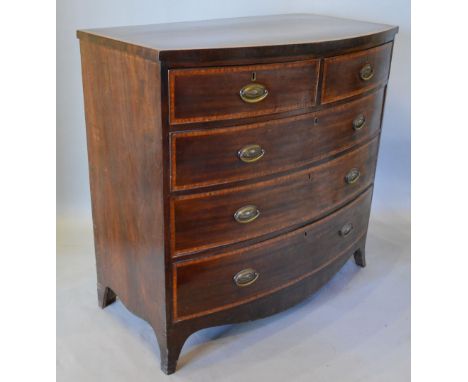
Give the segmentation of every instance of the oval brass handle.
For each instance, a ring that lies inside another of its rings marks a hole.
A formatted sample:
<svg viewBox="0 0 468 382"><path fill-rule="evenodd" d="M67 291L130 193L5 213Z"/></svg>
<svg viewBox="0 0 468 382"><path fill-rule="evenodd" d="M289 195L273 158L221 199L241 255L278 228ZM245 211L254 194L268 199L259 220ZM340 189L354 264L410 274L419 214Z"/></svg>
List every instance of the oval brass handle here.
<svg viewBox="0 0 468 382"><path fill-rule="evenodd" d="M247 205L240 208L235 212L234 217L237 222L240 223L244 224L252 222L259 217L260 213L260 212L256 206L252 205Z"/></svg>
<svg viewBox="0 0 468 382"><path fill-rule="evenodd" d="M354 228L352 224L350 223L346 223L341 229L339 232L340 236L347 236L353 229Z"/></svg>
<svg viewBox="0 0 468 382"><path fill-rule="evenodd" d="M363 81L367 81L371 79L374 75L374 70L371 64L367 63L360 69L360 77Z"/></svg>
<svg viewBox="0 0 468 382"><path fill-rule="evenodd" d="M265 99L268 95L268 91L264 85L257 83L251 83L244 86L240 91L240 96L243 101L247 103L256 103L261 101Z"/></svg>
<svg viewBox="0 0 468 382"><path fill-rule="evenodd" d="M359 114L353 121L352 123L353 129L357 131L362 129L364 127L366 120L364 114Z"/></svg>
<svg viewBox="0 0 468 382"><path fill-rule="evenodd" d="M252 268L248 268L240 271L233 277L235 284L240 287L244 287L252 284L258 279L259 275L259 273L253 269Z"/></svg>
<svg viewBox="0 0 468 382"><path fill-rule="evenodd" d="M346 183L351 184L355 183L360 177L360 172L358 169L354 168L355 169L351 169L345 177L345 179Z"/></svg>
<svg viewBox="0 0 468 382"><path fill-rule="evenodd" d="M248 145L242 148L238 151L238 156L240 160L246 163L250 163L255 162L262 158L265 154L265 150L259 145L255 144L251 145Z"/></svg>

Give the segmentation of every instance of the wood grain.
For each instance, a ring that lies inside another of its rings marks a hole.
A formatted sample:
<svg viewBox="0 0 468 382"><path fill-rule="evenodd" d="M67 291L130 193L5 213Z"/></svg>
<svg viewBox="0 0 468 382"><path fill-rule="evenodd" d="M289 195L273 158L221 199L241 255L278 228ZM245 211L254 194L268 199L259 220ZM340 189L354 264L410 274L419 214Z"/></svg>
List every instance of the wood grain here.
<svg viewBox="0 0 468 382"><path fill-rule="evenodd" d="M286 227L305 223L331 210L355 197L373 182L378 145L378 139L373 139L371 142L347 154L318 166L268 181L218 191L173 197L171 200L173 232L173 256L180 256L191 252L195 252L222 245L238 242L279 230ZM260 217L250 224L239 224L232 215L244 205L255 205L260 211ZM359 179L355 184L347 184L344 179L347 173L355 167L362 173Z"/></svg>
<svg viewBox="0 0 468 382"><path fill-rule="evenodd" d="M353 254L358 266L365 266L365 247L369 206L372 190L393 40L398 27L311 15L280 15L236 19L77 31L80 39L97 272L98 302L102 309L119 298L128 309L149 322L154 329L160 349L162 371L173 374L184 342L192 333L203 328L265 317L297 304L326 283ZM263 103L252 105L239 104L239 88L251 80L255 70L257 82L266 84L270 93ZM239 164L235 154L242 145L260 143L266 150L265 158L251 166ZM232 287L232 275L248 266L258 268L262 274L256 283L240 291ZM234 210L246 204L256 204L262 213L253 223L240 225L233 218ZM361 64L370 62L375 66L375 77L364 84L355 79ZM350 124L358 113L366 113L366 125L361 131L352 131ZM354 184L346 184L344 177L352 168L359 168L362 177ZM344 221L353 223L354 231L343 238L336 232Z"/></svg>
<svg viewBox="0 0 468 382"><path fill-rule="evenodd" d="M174 289L174 304L175 320L181 320L191 318L238 305L276 291L299 281L320 269L326 267L337 255L348 251L366 232L372 194L372 188L367 191L345 207L321 220L285 235L236 251L223 253L208 257L174 264ZM238 287L232 279L235 274L245 268L251 268L257 271L260 275L257 281L246 287ZM345 224L352 224L353 228L346 237L339 234Z"/></svg>
<svg viewBox="0 0 468 382"><path fill-rule="evenodd" d="M324 59L323 82L321 100L322 104L329 103L358 94L377 87L386 82L388 80L393 43L389 43L378 47L351 54L328 58ZM360 69L366 64L371 64L374 70L374 76L369 80L365 81L360 78Z"/></svg>
<svg viewBox="0 0 468 382"><path fill-rule="evenodd" d="M282 112L314 106L316 102L319 67L319 60L308 60L298 62L261 65L192 69L170 70L169 75L170 101L170 120L171 124L199 122L255 116ZM264 85L268 91L268 95L263 101L256 103L245 103L238 94L244 86L254 82ZM256 79L252 81L253 73Z"/></svg>
<svg viewBox="0 0 468 382"><path fill-rule="evenodd" d="M163 175L161 122L160 117L159 64L103 46L81 41L83 84L85 103L89 166L98 285L100 289L110 288L127 307L152 324L159 338L164 338L166 330L163 221L162 179Z"/></svg>
<svg viewBox="0 0 468 382"><path fill-rule="evenodd" d="M79 38L88 40L137 54L149 59L160 60L175 65L202 65L208 63L220 63L227 65L251 59L258 61L267 58L271 59L288 57L321 56L328 56L379 45L392 40L398 28L394 26L311 14L288 14L237 18L176 23L80 30L78 34Z"/></svg>
<svg viewBox="0 0 468 382"><path fill-rule="evenodd" d="M217 129L171 133L171 151L172 155L171 168L171 184L174 191L203 187L249 179L258 179L263 176L300 167L325 158L365 142L377 134L379 130L383 98L383 90L357 100L317 112L294 117L275 120L267 122ZM263 158L253 163L243 163L237 155L240 149L251 144L259 144L265 151ZM353 120L362 113L366 119L364 127L360 131L353 130Z"/></svg>

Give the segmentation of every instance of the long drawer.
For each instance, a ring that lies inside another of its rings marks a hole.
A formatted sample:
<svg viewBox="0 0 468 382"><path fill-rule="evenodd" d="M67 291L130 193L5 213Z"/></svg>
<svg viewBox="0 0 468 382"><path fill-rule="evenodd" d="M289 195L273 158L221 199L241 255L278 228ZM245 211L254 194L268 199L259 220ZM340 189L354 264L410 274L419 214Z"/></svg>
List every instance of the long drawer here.
<svg viewBox="0 0 468 382"><path fill-rule="evenodd" d="M378 146L378 138L374 138L372 141L350 152L317 166L298 172L266 181L217 191L171 197L171 211L173 256L246 240L309 221L326 213L356 196L373 182Z"/></svg>
<svg viewBox="0 0 468 382"><path fill-rule="evenodd" d="M177 69L169 71L169 105L170 123L175 124L249 117L288 111L314 106L316 102L319 71L319 59L315 59L296 62L211 68L189 69Z"/></svg>
<svg viewBox="0 0 468 382"><path fill-rule="evenodd" d="M372 187L347 206L321 220L292 232L249 247L204 258L181 262L174 264L174 311L176 320L197 316L228 308L260 297L278 290L299 281L325 267L338 256L344 255L366 233L372 194Z"/></svg>
<svg viewBox="0 0 468 382"><path fill-rule="evenodd" d="M171 138L172 161L171 166L171 185L173 190L188 189L249 179L301 166L321 159L368 140L379 131L383 97L383 90L355 101L323 110L319 112L288 118L237 127L172 133Z"/></svg>

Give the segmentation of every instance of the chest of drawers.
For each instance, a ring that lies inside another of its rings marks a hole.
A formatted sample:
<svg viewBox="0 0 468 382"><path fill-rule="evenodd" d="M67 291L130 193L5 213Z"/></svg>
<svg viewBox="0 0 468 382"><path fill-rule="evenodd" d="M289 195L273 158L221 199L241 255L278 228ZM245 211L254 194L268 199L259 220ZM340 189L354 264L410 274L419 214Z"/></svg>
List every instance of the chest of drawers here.
<svg viewBox="0 0 468 382"><path fill-rule="evenodd" d="M265 317L295 305L326 283L353 254L357 265L365 266L365 245L387 82L396 27L306 14L87 30L77 31L80 40L95 243L99 305L103 308L119 297L128 309L151 323L160 346L162 371L173 374L183 343L192 333L203 328Z"/></svg>

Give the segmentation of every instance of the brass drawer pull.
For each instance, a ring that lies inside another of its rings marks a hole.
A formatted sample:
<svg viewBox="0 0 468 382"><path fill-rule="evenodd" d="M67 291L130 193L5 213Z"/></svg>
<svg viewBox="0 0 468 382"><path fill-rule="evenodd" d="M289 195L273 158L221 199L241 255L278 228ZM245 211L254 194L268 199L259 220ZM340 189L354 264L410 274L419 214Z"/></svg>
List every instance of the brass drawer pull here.
<svg viewBox="0 0 468 382"><path fill-rule="evenodd" d="M260 212L255 205L247 205L240 208L235 212L234 217L237 222L240 223L244 224L252 222L256 219L257 219L260 214Z"/></svg>
<svg viewBox="0 0 468 382"><path fill-rule="evenodd" d="M354 227L353 226L351 223L348 223L344 225L339 232L340 236L346 237L349 233L350 234Z"/></svg>
<svg viewBox="0 0 468 382"><path fill-rule="evenodd" d="M244 287L252 284L258 279L259 275L259 273L253 269L250 268L242 270L236 274L233 278L236 285L240 287Z"/></svg>
<svg viewBox="0 0 468 382"><path fill-rule="evenodd" d="M360 177L360 172L358 169L354 168L355 169L351 169L345 177L345 179L346 183L351 184L355 183Z"/></svg>
<svg viewBox="0 0 468 382"><path fill-rule="evenodd" d="M364 126L366 121L364 114L359 114L353 121L352 123L353 129L357 131L361 130Z"/></svg>
<svg viewBox="0 0 468 382"><path fill-rule="evenodd" d="M240 96L243 101L247 103L256 103L261 101L265 99L268 95L268 91L265 86L258 83L251 83L244 86L240 91Z"/></svg>
<svg viewBox="0 0 468 382"><path fill-rule="evenodd" d="M374 74L374 70L371 64L367 63L360 69L360 77L363 81L367 81L373 78Z"/></svg>
<svg viewBox="0 0 468 382"><path fill-rule="evenodd" d="M246 163L250 163L255 162L262 158L265 154L265 150L260 146L256 144L252 144L254 145L248 145L242 148L238 151L238 156L240 160Z"/></svg>

